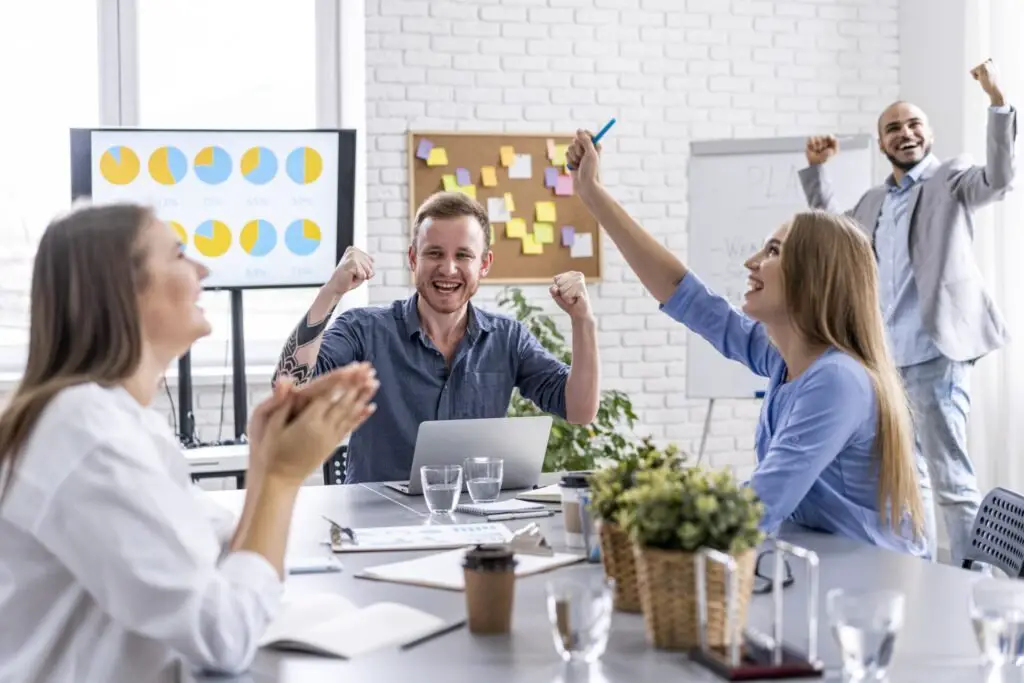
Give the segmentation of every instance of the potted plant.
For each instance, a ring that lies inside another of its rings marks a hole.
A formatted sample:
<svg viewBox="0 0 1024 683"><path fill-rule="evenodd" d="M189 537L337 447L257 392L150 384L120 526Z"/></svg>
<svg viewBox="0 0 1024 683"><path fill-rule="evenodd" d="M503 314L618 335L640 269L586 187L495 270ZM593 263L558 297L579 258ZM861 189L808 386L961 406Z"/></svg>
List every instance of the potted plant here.
<svg viewBox="0 0 1024 683"><path fill-rule="evenodd" d="M629 538L618 522L618 518L623 494L634 486L638 472L661 467L679 467L686 457L679 449L671 445L660 451L653 443L650 437L646 437L637 448L618 461L596 470L590 477L590 512L598 520L601 557L606 576L615 580L614 606L618 610L628 612L640 612L641 608L633 549Z"/></svg>
<svg viewBox="0 0 1024 683"><path fill-rule="evenodd" d="M634 485L621 495L618 520L632 541L640 600L648 640L659 649L685 650L699 645L695 560L695 553L702 548L712 548L731 555L737 564L739 592L736 596L736 624L744 624L752 591L757 547L764 537L758 527L763 514L763 506L752 489L738 485L729 472L711 471L699 467L661 468L637 471ZM706 570L708 621L708 645L723 648L739 633L726 633L727 620L725 568L718 563L707 563Z"/></svg>

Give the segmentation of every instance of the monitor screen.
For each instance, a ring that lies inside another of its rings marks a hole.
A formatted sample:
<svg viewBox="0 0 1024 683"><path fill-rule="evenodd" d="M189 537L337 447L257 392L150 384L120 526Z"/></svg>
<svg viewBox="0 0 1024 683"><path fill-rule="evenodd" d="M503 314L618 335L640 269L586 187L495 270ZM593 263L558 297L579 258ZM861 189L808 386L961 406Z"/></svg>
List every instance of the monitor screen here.
<svg viewBox="0 0 1024 683"><path fill-rule="evenodd" d="M346 247L352 244L355 170L355 131L77 129L72 131L72 198L89 197L96 203L130 201L148 205L179 234L187 255L208 267L211 275L203 282L206 289L242 289L320 286L329 279Z"/></svg>

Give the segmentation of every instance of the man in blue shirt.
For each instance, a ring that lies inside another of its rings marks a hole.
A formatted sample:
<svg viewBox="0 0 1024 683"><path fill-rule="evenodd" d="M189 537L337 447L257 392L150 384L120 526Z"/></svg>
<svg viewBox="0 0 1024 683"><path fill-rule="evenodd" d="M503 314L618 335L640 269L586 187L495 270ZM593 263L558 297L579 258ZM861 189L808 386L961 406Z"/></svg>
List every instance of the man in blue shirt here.
<svg viewBox="0 0 1024 683"><path fill-rule="evenodd" d="M599 363L595 322L582 274L574 271L556 276L549 291L556 304L570 316L572 327L572 366L566 366L546 350L521 322L477 308L470 302L495 258L489 247L492 229L483 206L462 193L441 192L430 197L417 209L408 259L417 292L386 307L357 308L341 312L327 330L329 318L343 295L374 276L373 258L351 246L329 282L322 287L308 312L287 340L273 380L288 375L299 385L316 375L355 361L368 361L374 366L380 386L375 398L377 411L350 437L346 483L405 480L409 477L419 423L432 420L504 417L514 388L544 411L581 425L594 420L599 402Z"/></svg>
<svg viewBox="0 0 1024 683"><path fill-rule="evenodd" d="M869 190L847 214L856 219L873 241L878 263L880 298L889 343L913 409L927 525L934 558L936 526L933 498L943 513L953 564L960 565L970 545L970 534L980 501L977 480L967 450L967 425L969 409L969 368L975 360L1003 345L1008 337L1002 318L984 287L972 254L974 210L1001 198L1009 191L1014 172L1015 111L1005 103L991 63L986 61L970 72L990 99L986 165L971 165L961 158L942 162L931 153L933 135L924 112L908 102L894 102L879 118L879 146L892 165L892 174L883 185ZM823 166L839 149L834 136L812 137L807 144L808 167L799 173L810 206L837 211Z"/></svg>

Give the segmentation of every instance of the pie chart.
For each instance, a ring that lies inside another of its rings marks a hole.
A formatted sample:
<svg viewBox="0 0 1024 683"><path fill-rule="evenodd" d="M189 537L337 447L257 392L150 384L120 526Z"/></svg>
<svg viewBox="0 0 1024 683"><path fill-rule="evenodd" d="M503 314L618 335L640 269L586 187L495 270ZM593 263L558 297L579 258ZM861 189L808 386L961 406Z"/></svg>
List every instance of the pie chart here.
<svg viewBox="0 0 1024 683"><path fill-rule="evenodd" d="M306 184L314 182L320 177L323 163L321 155L316 150L309 147L299 147L292 151L286 159L286 170L289 177L297 184Z"/></svg>
<svg viewBox="0 0 1024 683"><path fill-rule="evenodd" d="M173 228L179 240L182 244L182 248L184 249L188 242L187 232L181 224L175 221L168 221L168 225Z"/></svg>
<svg viewBox="0 0 1024 683"><path fill-rule="evenodd" d="M199 180L207 184L214 185L222 183L230 176L232 160L229 154L222 148L218 146L209 146L199 150L194 159L194 171Z"/></svg>
<svg viewBox="0 0 1024 683"><path fill-rule="evenodd" d="M231 245L231 232L226 224L218 220L206 220L195 229L194 242L197 249L203 256L214 258L223 255Z"/></svg>
<svg viewBox="0 0 1024 683"><path fill-rule="evenodd" d="M245 178L254 184L262 185L271 181L277 173L278 165L277 158L272 151L265 147L253 147L246 151L241 158L241 170Z"/></svg>
<svg viewBox="0 0 1024 683"><path fill-rule="evenodd" d="M132 149L124 146L113 146L106 150L100 158L100 172L104 179L111 184L124 185L131 183L138 175L140 168L140 162L138 157Z"/></svg>
<svg viewBox="0 0 1024 683"><path fill-rule="evenodd" d="M311 220L304 219L293 221L287 228L285 234L285 243L289 250L299 256L307 256L316 251L321 241L321 232L319 226Z"/></svg>
<svg viewBox="0 0 1024 683"><path fill-rule="evenodd" d="M183 179L187 170L187 159L184 153L177 147L165 146L159 148L152 153L149 159L149 171L151 176L155 181L164 185L175 185Z"/></svg>
<svg viewBox="0 0 1024 683"><path fill-rule="evenodd" d="M274 247L277 242L277 231L270 222L261 219L247 222L240 231L239 242L243 249L249 254L256 257L266 256Z"/></svg>

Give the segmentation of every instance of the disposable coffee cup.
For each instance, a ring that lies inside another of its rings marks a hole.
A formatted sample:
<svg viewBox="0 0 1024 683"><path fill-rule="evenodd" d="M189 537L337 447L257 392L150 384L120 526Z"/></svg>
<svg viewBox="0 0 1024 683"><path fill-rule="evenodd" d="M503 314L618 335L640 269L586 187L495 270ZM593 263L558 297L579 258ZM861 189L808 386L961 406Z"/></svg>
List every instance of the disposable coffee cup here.
<svg viewBox="0 0 1024 683"><path fill-rule="evenodd" d="M581 495L589 491L588 477L591 472L570 472L563 476L559 484L565 533L565 543L567 547L574 549L585 549L586 545L582 527L581 506Z"/></svg>
<svg viewBox="0 0 1024 683"><path fill-rule="evenodd" d="M463 563L468 627L471 632L477 634L504 634L510 632L513 609L516 561L513 550L507 545L478 545L466 552Z"/></svg>

